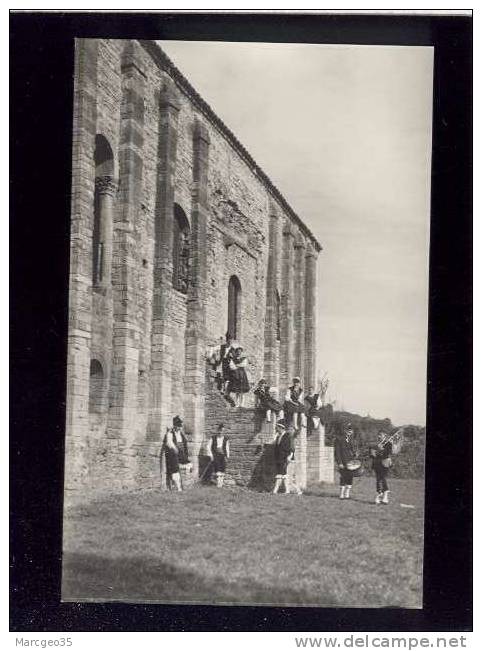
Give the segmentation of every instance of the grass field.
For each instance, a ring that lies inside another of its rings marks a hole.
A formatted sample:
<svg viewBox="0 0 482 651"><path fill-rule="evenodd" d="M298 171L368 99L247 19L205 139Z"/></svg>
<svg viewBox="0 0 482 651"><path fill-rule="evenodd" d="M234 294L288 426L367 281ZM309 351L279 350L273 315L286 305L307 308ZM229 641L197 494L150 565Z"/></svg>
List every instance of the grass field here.
<svg viewBox="0 0 482 651"><path fill-rule="evenodd" d="M338 500L338 487L329 485L314 488L302 496L258 493L236 488L219 490L213 487L197 487L180 494L145 491L96 498L86 503L73 504L65 511L64 532L63 600L95 600L272 604L368 607L421 607L422 592L423 520L423 482L419 480L391 480L392 502L388 507L374 505L374 480L368 477L357 480L350 502ZM401 503L413 505L412 509L400 507Z"/></svg>

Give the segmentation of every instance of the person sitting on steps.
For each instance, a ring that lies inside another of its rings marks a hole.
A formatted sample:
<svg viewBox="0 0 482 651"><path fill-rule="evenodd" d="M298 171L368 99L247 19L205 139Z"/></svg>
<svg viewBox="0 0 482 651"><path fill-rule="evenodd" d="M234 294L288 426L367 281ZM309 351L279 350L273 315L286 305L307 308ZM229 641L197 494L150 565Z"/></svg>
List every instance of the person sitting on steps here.
<svg viewBox="0 0 482 651"><path fill-rule="evenodd" d="M323 415L323 404L319 393L315 394L314 387L310 386L307 394L304 399L307 404L307 422L309 431L319 428Z"/></svg>
<svg viewBox="0 0 482 651"><path fill-rule="evenodd" d="M285 401L283 407L287 422L293 425L297 431L299 428L298 418L301 417L301 427L306 427L306 411L304 405L304 396L301 382L299 377L294 377L292 386L289 387L285 395Z"/></svg>
<svg viewBox="0 0 482 651"><path fill-rule="evenodd" d="M271 415L273 411L276 414L277 418L283 418L283 407L279 401L274 396L275 389L270 387L265 379L261 379L258 384L254 392L256 399L256 407L264 413L267 422L271 422Z"/></svg>

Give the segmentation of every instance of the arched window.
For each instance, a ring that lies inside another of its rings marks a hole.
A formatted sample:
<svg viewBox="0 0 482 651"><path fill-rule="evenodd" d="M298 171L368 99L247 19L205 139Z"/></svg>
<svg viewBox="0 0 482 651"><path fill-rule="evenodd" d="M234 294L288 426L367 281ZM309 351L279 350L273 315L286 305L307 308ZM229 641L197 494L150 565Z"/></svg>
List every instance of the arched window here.
<svg viewBox="0 0 482 651"><path fill-rule="evenodd" d="M97 134L95 141L95 150L94 154L95 170L94 220L93 230L92 269L92 278L94 286L98 286L107 280L107 260L111 244L108 240L111 227L109 223L112 219L111 213L112 209L111 202L115 189L113 174L114 174L114 161L112 149L104 136Z"/></svg>
<svg viewBox="0 0 482 651"><path fill-rule="evenodd" d="M275 318L276 338L277 342L281 340L281 300L280 295L278 290L275 290Z"/></svg>
<svg viewBox="0 0 482 651"><path fill-rule="evenodd" d="M182 293L186 294L188 290L189 282L190 254L190 232L189 223L183 210L178 204L174 204L174 218L173 247L173 287Z"/></svg>
<svg viewBox="0 0 482 651"><path fill-rule="evenodd" d="M241 304L241 287L240 282L237 276L233 275L229 280L228 291L228 325L227 330L232 336L235 339L240 337L240 326Z"/></svg>
<svg viewBox="0 0 482 651"><path fill-rule="evenodd" d="M94 413L100 413L103 411L104 399L104 372L101 363L96 359L92 359L90 365L90 375L89 398L89 412Z"/></svg>

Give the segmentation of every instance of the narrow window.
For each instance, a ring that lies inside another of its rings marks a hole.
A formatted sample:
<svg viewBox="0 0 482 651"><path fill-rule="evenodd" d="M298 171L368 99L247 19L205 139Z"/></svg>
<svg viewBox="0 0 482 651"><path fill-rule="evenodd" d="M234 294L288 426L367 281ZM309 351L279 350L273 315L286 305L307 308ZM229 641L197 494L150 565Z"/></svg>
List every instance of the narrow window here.
<svg viewBox="0 0 482 651"><path fill-rule="evenodd" d="M275 317L276 337L277 341L281 341L281 301L279 292L275 289Z"/></svg>
<svg viewBox="0 0 482 651"><path fill-rule="evenodd" d="M103 369L101 363L96 359L92 359L90 365L90 375L89 398L89 411L92 413L101 413L103 410L104 377Z"/></svg>
<svg viewBox="0 0 482 651"><path fill-rule="evenodd" d="M233 275L229 280L228 291L228 331L231 335L235 339L240 337L240 312L241 290L240 282L237 276Z"/></svg>
<svg viewBox="0 0 482 651"><path fill-rule="evenodd" d="M108 281L107 270L106 250L110 245L112 213L112 199L114 187L113 180L114 161L112 149L104 136L97 134L95 142L94 162L95 166L95 185L93 231L92 266L92 279L94 287L101 285L104 281Z"/></svg>

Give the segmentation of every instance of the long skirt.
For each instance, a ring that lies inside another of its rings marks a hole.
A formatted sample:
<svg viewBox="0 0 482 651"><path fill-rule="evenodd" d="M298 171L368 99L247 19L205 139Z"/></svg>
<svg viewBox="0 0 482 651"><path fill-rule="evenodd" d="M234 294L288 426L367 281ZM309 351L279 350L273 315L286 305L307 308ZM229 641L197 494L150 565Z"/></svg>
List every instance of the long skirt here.
<svg viewBox="0 0 482 651"><path fill-rule="evenodd" d="M231 377L229 387L229 391L236 393L248 393L250 390L250 388L246 372L243 368L237 368L231 372Z"/></svg>

